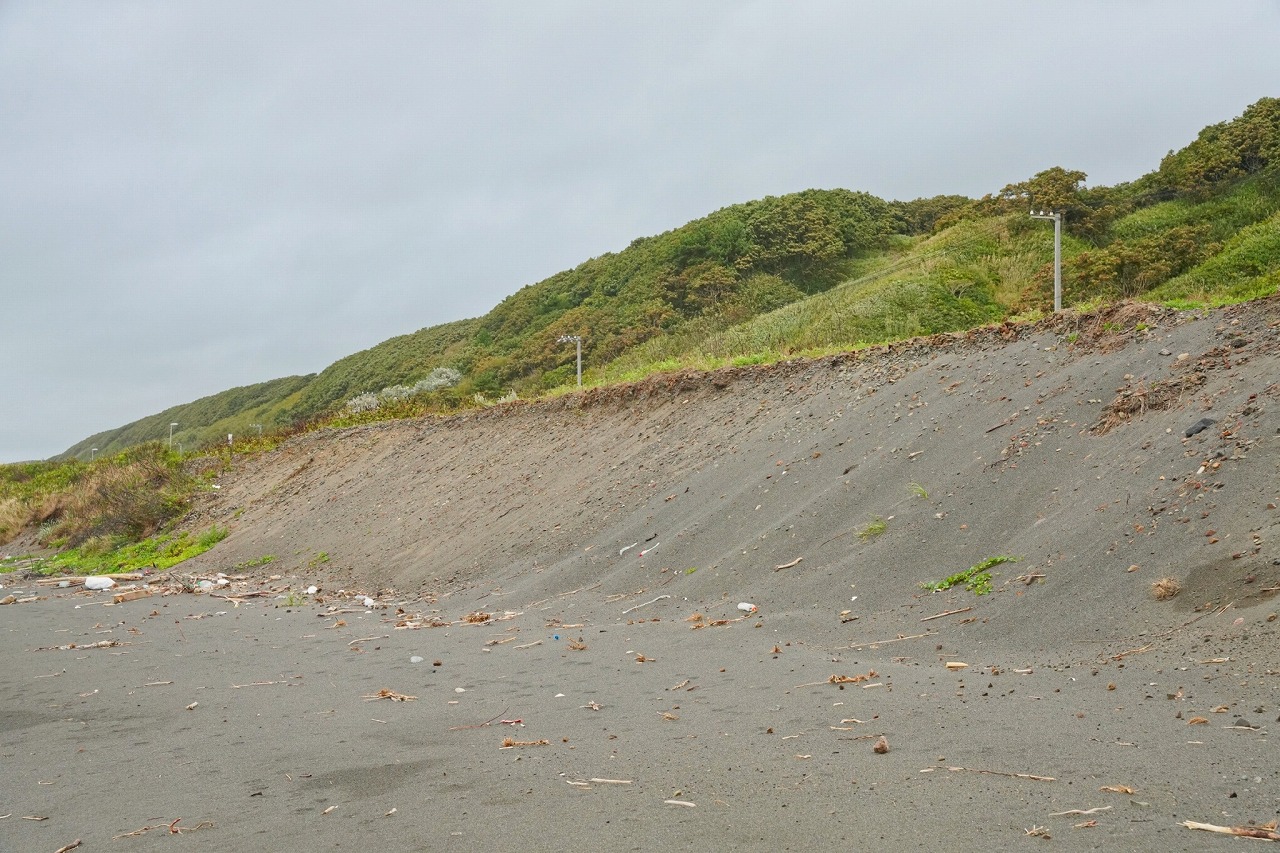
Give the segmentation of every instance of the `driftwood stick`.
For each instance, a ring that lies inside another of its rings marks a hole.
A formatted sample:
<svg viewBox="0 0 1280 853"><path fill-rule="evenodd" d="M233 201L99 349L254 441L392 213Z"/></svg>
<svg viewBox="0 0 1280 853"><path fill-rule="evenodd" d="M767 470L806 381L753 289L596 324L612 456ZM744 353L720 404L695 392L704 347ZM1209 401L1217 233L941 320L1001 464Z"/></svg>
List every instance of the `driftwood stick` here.
<svg viewBox="0 0 1280 853"><path fill-rule="evenodd" d="M952 766L947 769L952 772L971 772L989 775L994 775L1012 778L1030 779L1036 781L1056 781L1055 777L1040 776L1032 774L1016 773Z"/></svg>
<svg viewBox="0 0 1280 853"><path fill-rule="evenodd" d="M1111 806L1102 806L1083 810L1079 809L1073 809L1057 813L1051 813L1048 817L1071 816L1080 816L1089 815L1109 810L1113 807Z"/></svg>
<svg viewBox="0 0 1280 853"><path fill-rule="evenodd" d="M664 599L670 599L672 596L668 594L664 594L653 599L622 611L622 615L625 615L648 605Z"/></svg>
<svg viewBox="0 0 1280 853"><path fill-rule="evenodd" d="M972 606L950 610L931 616L920 619L920 622L925 622L944 617L957 614L972 611Z"/></svg>
<svg viewBox="0 0 1280 853"><path fill-rule="evenodd" d="M1247 826L1231 827L1196 822L1188 820L1178 824L1190 829L1267 840L1280 841L1280 833L1273 830Z"/></svg>
<svg viewBox="0 0 1280 853"><path fill-rule="evenodd" d="M349 646L364 642L385 639L389 639L389 635L381 635L379 636L375 636L355 639L348 643Z"/></svg>
<svg viewBox="0 0 1280 853"><path fill-rule="evenodd" d="M921 638L934 635L937 632L929 631L920 634L905 636L899 636L894 638L882 640L854 643L850 644L847 648L858 648L868 646L875 646L900 641Z"/></svg>
<svg viewBox="0 0 1280 853"><path fill-rule="evenodd" d="M791 562L780 565L774 567L774 571L777 571L793 567L803 561L803 557L798 557Z"/></svg>

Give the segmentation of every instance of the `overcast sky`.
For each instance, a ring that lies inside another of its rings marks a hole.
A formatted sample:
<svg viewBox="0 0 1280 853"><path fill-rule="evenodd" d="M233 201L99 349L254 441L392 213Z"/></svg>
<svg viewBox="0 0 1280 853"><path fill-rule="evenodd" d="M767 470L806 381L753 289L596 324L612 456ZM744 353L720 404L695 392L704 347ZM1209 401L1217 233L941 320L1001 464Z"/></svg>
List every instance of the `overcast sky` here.
<svg viewBox="0 0 1280 853"><path fill-rule="evenodd" d="M734 203L811 188L848 188L900 200L943 194L982 196L1051 166L1084 170L1093 186L1137 179L1209 124L1230 120L1261 97L1280 95L1280 2L1081 2L805 2L605 2L436 2L0 0L0 463L51 457L89 435L231 387L320 370L339 358L416 329L483 313L520 287Z"/></svg>

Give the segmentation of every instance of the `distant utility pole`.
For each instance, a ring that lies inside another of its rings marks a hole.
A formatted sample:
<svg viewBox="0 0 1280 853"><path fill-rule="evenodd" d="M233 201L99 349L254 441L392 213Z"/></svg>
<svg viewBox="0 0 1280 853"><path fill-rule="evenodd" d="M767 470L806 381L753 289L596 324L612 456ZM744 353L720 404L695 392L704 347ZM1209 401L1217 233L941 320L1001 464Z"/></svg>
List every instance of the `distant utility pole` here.
<svg viewBox="0 0 1280 853"><path fill-rule="evenodd" d="M170 424L169 431L168 446L171 451L173 442L173 430L179 425L176 421Z"/></svg>
<svg viewBox="0 0 1280 853"><path fill-rule="evenodd" d="M1061 232L1063 217L1062 212L1052 212L1031 210L1030 214L1033 218L1051 220L1055 222L1055 250L1054 273L1054 309L1055 313L1062 311L1061 253Z"/></svg>
<svg viewBox="0 0 1280 853"><path fill-rule="evenodd" d="M563 335L558 338L558 342L562 343L573 342L576 344L577 367L577 384L578 388L582 388L582 337L579 335Z"/></svg>

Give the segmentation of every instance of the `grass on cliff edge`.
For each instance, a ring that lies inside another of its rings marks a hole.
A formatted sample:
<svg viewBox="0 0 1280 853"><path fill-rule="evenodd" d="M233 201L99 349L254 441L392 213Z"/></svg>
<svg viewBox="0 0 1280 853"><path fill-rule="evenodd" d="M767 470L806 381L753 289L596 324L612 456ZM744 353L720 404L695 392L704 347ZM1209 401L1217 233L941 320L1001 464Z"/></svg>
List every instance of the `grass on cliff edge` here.
<svg viewBox="0 0 1280 853"><path fill-rule="evenodd" d="M27 530L34 531L38 545L58 552L56 556L40 562L38 571L96 573L129 571L146 567L163 569L210 549L228 534L226 529L215 527L201 534L173 533L170 526L185 514L193 494L207 484L203 478L190 474L181 455L173 453L156 441L87 463L80 460L0 466L0 546L12 541ZM15 564L7 559L0 569L12 569Z"/></svg>
<svg viewBox="0 0 1280 853"><path fill-rule="evenodd" d="M47 559L37 560L30 565L33 570L41 575L103 575L139 571L144 569L163 570L208 551L228 535L228 529L215 525L197 536L185 531L175 534L159 534L137 542L123 542L115 537L103 537L89 540L81 546L66 549ZM13 566L0 561L0 572L11 570Z"/></svg>

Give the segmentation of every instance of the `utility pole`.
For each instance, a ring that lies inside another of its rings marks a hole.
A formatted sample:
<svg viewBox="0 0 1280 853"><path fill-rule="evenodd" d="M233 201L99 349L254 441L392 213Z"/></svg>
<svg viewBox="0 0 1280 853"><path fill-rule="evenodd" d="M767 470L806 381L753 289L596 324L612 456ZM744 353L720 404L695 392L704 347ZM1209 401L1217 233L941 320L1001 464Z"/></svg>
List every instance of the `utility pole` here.
<svg viewBox="0 0 1280 853"><path fill-rule="evenodd" d="M179 425L176 421L170 424L169 431L168 446L171 451L173 442L173 430Z"/></svg>
<svg viewBox="0 0 1280 853"><path fill-rule="evenodd" d="M1061 255L1061 232L1063 217L1062 212L1040 211L1033 210L1029 213L1033 218L1053 220L1055 225L1055 237L1054 284L1054 313L1062 312Z"/></svg>
<svg viewBox="0 0 1280 853"><path fill-rule="evenodd" d="M563 335L558 338L558 342L562 343L573 342L576 344L577 369L577 387L582 388L582 336L578 335Z"/></svg>

